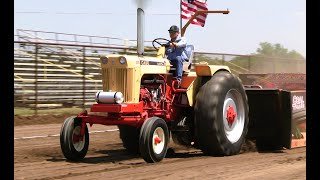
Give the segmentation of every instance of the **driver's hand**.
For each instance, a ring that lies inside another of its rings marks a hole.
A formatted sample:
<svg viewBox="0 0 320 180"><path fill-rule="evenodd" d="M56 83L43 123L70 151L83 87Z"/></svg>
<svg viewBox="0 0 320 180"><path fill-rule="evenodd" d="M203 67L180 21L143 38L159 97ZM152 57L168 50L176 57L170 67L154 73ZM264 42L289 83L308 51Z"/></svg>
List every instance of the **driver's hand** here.
<svg viewBox="0 0 320 180"><path fill-rule="evenodd" d="M166 48L170 47L170 44L163 44L165 45L161 45L164 46Z"/></svg>
<svg viewBox="0 0 320 180"><path fill-rule="evenodd" d="M176 49L177 46L175 42L171 43L170 42L170 47L175 47Z"/></svg>

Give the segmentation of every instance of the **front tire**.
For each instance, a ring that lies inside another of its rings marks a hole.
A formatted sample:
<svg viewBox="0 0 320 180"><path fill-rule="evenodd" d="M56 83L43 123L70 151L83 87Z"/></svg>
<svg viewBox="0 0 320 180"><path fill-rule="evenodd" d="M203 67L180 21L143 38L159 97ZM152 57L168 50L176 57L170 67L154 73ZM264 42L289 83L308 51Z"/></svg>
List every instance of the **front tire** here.
<svg viewBox="0 0 320 180"><path fill-rule="evenodd" d="M240 79L236 76L226 71L220 71L213 75L214 76L201 87L196 97L195 110L195 126L200 148L205 154L218 156L233 155L238 154L245 139L248 129L248 124L249 120L248 115L248 106L246 94Z"/></svg>
<svg viewBox="0 0 320 180"><path fill-rule="evenodd" d="M78 161L83 159L87 153L89 144L89 136L87 126L85 128L85 134L82 136L80 136L81 124L81 119L80 119L75 116L71 116L65 120L61 128L60 137L60 146L63 153L66 159L73 161Z"/></svg>
<svg viewBox="0 0 320 180"><path fill-rule="evenodd" d="M152 117L148 119L143 123L140 133L139 144L139 146L141 155L146 162L151 163L159 162L165 157L167 150L169 139L169 131L166 122L162 119L158 117Z"/></svg>

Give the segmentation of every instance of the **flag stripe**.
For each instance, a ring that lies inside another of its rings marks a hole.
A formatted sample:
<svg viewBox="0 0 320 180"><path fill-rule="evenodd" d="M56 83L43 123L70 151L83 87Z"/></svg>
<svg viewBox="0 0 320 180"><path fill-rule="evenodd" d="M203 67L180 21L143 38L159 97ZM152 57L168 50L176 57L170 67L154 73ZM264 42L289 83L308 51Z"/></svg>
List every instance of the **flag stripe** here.
<svg viewBox="0 0 320 180"><path fill-rule="evenodd" d="M206 6L198 5L194 5L190 4L188 7L188 9L193 10L198 10L196 9L203 10L207 10Z"/></svg>
<svg viewBox="0 0 320 180"><path fill-rule="evenodd" d="M192 4L187 2L189 1L187 0L181 0L181 18L186 19L191 19L191 16L196 12L199 10L208 10L207 5L204 1L196 0L194 0ZM191 24L198 25L203 27L205 24L205 19L206 21L207 14L201 14L197 16L196 17L191 23Z"/></svg>
<svg viewBox="0 0 320 180"><path fill-rule="evenodd" d="M182 7L183 6L195 9L200 8L200 9L207 10L208 8L207 9L207 4L205 3L201 3L195 0L193 4L186 3L182 3Z"/></svg>

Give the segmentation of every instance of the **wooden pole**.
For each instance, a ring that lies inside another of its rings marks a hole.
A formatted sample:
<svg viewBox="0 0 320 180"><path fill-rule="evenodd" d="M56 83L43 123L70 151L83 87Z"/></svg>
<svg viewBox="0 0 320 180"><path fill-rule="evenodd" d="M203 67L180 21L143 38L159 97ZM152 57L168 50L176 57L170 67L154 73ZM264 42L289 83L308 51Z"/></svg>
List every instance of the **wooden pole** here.
<svg viewBox="0 0 320 180"><path fill-rule="evenodd" d="M228 10L214 11L208 11L204 10L198 11L191 17L181 30L181 36L183 37L187 28L193 20L194 19L200 14L209 13L216 13L229 14L230 11L227 9Z"/></svg>
<svg viewBox="0 0 320 180"><path fill-rule="evenodd" d="M180 31L182 31L182 16L181 18L182 14L182 0L180 0Z"/></svg>

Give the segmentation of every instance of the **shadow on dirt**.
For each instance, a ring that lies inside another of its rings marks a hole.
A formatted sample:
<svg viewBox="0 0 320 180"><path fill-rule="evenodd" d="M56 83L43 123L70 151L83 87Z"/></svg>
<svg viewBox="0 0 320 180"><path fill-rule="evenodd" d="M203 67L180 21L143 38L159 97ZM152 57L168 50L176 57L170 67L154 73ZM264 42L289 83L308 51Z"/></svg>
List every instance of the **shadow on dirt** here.
<svg viewBox="0 0 320 180"><path fill-rule="evenodd" d="M47 159L47 161L56 162L60 162L64 161L72 163L86 163L90 164L107 163L118 163L122 161L131 160L129 159L139 158L139 155L134 155L130 154L123 149L118 149L116 150L103 150L95 151L95 154L98 154L98 156L92 157L86 157L82 160L78 161L71 161L64 158L61 158L53 157L49 159Z"/></svg>
<svg viewBox="0 0 320 180"><path fill-rule="evenodd" d="M264 149L262 150L258 150L259 153L286 153L282 150L268 150Z"/></svg>
<svg viewBox="0 0 320 180"><path fill-rule="evenodd" d="M70 161L63 157L62 153L58 153L57 155L53 156L47 157L46 160L52 162L60 162L83 163L93 164L106 163L110 163L129 164L134 165L143 164L144 162L142 158L139 154L134 155L129 153L122 147L122 143L117 143L112 145L108 145L108 149L91 149L83 160L77 161ZM200 150L192 148L187 148L173 144L168 148L167 153L165 158L178 158L185 159L190 158L203 157L207 156ZM257 148L255 142L246 140L241 149L240 154L249 152L268 153L286 153L282 150L275 150L263 149L261 150ZM137 162L123 162L137 158Z"/></svg>
<svg viewBox="0 0 320 180"><path fill-rule="evenodd" d="M169 148L167 151L167 153L165 158L186 158L201 157L206 156L201 152L197 151L191 152L174 152L176 151L172 148Z"/></svg>
<svg viewBox="0 0 320 180"><path fill-rule="evenodd" d="M249 152L267 153L284 153L283 149L282 147L270 146L257 146L256 141L255 139L246 139L243 145L242 146L240 153L241 154Z"/></svg>
<svg viewBox="0 0 320 180"><path fill-rule="evenodd" d="M145 163L141 156L139 154L135 155L133 155L129 153L124 149L114 149L110 150L102 150L94 151L94 157L86 157L82 160L78 161L72 161L68 160L62 156L57 156L51 157L45 160L52 162L60 162L81 163L95 164L104 163L115 163L131 165L136 165L143 164ZM171 148L168 149L165 159L166 158L182 158L182 159L198 157L204 157L205 155L201 152L197 151L191 152L176 152ZM123 162L125 161L132 160L137 158L137 162Z"/></svg>

